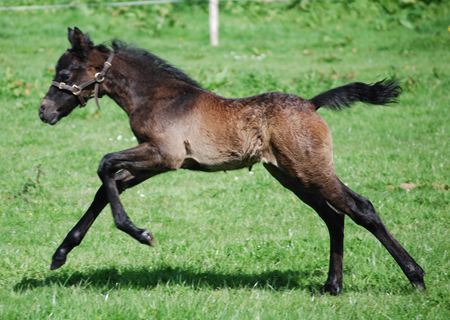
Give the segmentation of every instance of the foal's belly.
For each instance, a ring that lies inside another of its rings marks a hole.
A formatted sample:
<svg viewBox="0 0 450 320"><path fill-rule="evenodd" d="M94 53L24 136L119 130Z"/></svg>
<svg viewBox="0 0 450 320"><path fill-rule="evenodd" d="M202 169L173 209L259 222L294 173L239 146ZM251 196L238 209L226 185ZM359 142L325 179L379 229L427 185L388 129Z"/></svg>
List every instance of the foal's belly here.
<svg viewBox="0 0 450 320"><path fill-rule="evenodd" d="M199 171L211 172L222 171L234 170L249 167L260 161L259 159L234 159L220 162L208 161L200 161L197 159L188 157L184 161L181 166L181 168L190 170Z"/></svg>

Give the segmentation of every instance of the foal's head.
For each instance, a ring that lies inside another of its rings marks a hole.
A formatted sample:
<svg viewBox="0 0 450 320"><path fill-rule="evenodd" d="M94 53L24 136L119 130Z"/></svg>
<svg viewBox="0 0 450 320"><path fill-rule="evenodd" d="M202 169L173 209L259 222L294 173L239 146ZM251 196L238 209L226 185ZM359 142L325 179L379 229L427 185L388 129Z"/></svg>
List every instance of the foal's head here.
<svg viewBox="0 0 450 320"><path fill-rule="evenodd" d="M87 34L83 34L76 26L75 29L68 28L68 38L72 46L60 58L56 66L56 74L53 83L41 104L39 110L39 115L42 121L53 125L61 119L71 113L71 111L79 105L84 106L86 101L93 92L95 81L84 88L82 92L78 86L98 77L95 75L103 69L103 64L109 53L109 49L102 45L94 47L92 42Z"/></svg>

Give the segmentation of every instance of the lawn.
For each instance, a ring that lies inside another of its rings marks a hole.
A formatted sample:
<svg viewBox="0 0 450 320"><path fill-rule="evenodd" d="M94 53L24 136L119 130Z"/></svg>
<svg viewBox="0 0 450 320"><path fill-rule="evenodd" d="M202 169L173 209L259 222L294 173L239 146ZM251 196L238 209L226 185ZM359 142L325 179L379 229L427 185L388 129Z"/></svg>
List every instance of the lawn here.
<svg viewBox="0 0 450 320"><path fill-rule="evenodd" d="M450 319L450 114L449 109L450 61L450 2L396 1L359 1L349 2L336 1L263 3L220 2L220 47L209 46L207 3L165 4L129 7L90 7L20 11L0 11L0 204L0 319L215 319ZM370 199L391 232L425 270L426 292L416 292L390 255L369 232L347 219L344 258L344 289L339 297L318 294L328 275L329 245L327 228L315 212L276 182L261 164L251 169L207 174L181 170L161 175L125 192L121 198L133 223L152 232L158 244L153 248L144 246L115 228L108 206L100 215L80 246L71 251L66 264L57 271L48 270L54 251L89 206L100 183L96 169L104 154L136 146L125 112L106 97L100 100L100 112L92 101L53 127L39 121L38 107L53 78L56 61L68 47L67 28L76 26L89 33L96 44L118 38L149 50L183 70L206 88L226 97L242 97L270 91L283 91L309 98L325 90L354 81L372 83L385 78L400 78L404 90L396 106L373 106L358 104L341 112L319 109L333 133L335 167L340 179L352 189ZM34 5L37 1L5 1L5 5ZM49 5L55 1L39 1Z"/></svg>

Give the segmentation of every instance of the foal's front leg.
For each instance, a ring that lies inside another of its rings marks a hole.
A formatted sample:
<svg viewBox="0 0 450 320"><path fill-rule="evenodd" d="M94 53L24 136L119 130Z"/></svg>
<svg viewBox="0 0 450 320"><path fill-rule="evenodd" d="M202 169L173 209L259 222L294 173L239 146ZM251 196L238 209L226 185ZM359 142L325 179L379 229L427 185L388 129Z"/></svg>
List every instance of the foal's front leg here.
<svg viewBox="0 0 450 320"><path fill-rule="evenodd" d="M87 211L75 226L69 233L53 255L50 269L53 270L60 268L65 262L68 254L72 249L80 244L91 226L100 213L107 204L108 200L105 187L102 185L97 192L92 203ZM115 176L116 183L118 184L120 193L127 189L132 187L146 180L152 176L151 172L141 171L131 172L127 170L123 170L118 173Z"/></svg>
<svg viewBox="0 0 450 320"><path fill-rule="evenodd" d="M170 165L166 164L158 149L157 149L145 143L131 149L105 155L99 165L98 174L105 187L108 198L110 204L116 227L125 232L140 242L152 246L154 245L154 238L148 230L138 228L132 223L124 209L119 197L120 193L116 182L114 178L114 174L121 169L132 169L150 171L154 175L170 170Z"/></svg>

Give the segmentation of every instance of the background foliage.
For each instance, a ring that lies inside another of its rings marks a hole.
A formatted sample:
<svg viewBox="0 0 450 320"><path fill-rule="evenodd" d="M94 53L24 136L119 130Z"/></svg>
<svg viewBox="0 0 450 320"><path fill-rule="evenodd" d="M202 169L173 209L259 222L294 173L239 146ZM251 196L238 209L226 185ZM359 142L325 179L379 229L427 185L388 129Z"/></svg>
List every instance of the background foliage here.
<svg viewBox="0 0 450 320"><path fill-rule="evenodd" d="M0 10L0 177L0 319L93 319L97 318L126 319L154 318L307 319L361 318L380 319L450 319L449 237L450 167L449 141L450 123L448 108L450 22L448 1L356 1L221 2L220 47L209 47L207 3L202 1L130 7L90 7L7 12ZM106 42L116 37L147 49L178 66L208 89L228 97L243 97L269 91L285 91L309 98L323 91L353 81L375 82L384 78L400 78L404 89L398 105L387 107L359 105L339 113L320 109L334 136L335 164L339 177L351 188L370 199L391 231L426 271L427 293L415 292L391 257L368 232L347 219L344 266L344 292L339 298L316 294L326 278L328 267L328 233L319 217L271 178L262 166L254 166L252 174L246 170L210 174L179 171L157 177L124 193L122 200L135 225L152 230L159 244L153 249L141 245L116 229L108 209L104 210L80 246L70 254L66 265L55 273L48 270L52 254L89 205L100 183L95 172L103 154L135 146L125 114L110 99L102 98L100 113L92 103L51 127L40 122L36 111L52 80L57 59L69 45L66 32L69 25L90 33L95 43ZM2 5L53 4L57 1L2 1Z"/></svg>

